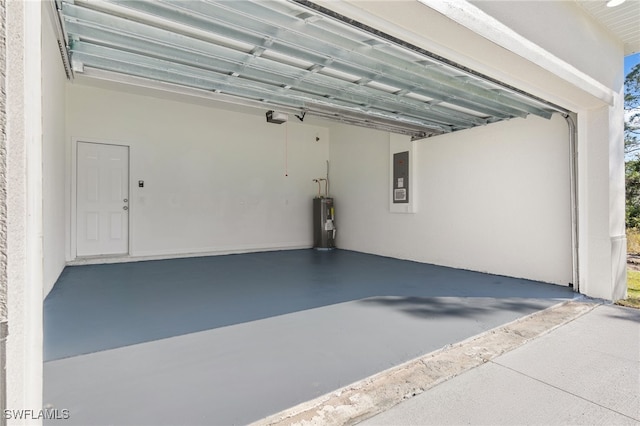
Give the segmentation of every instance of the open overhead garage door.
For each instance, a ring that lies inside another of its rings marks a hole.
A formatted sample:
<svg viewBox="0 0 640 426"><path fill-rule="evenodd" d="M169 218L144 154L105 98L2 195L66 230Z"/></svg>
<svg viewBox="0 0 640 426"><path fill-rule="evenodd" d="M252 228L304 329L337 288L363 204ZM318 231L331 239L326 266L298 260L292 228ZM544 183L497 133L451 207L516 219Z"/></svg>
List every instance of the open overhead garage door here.
<svg viewBox="0 0 640 426"><path fill-rule="evenodd" d="M92 77L122 81L141 79L170 86L175 90L196 90L237 103L292 112L303 118L306 113L352 124L405 134L418 139L532 114L547 118L554 112L568 112L557 106L305 0L275 1L114 1L56 0L60 20L61 46L69 79L77 73Z"/></svg>

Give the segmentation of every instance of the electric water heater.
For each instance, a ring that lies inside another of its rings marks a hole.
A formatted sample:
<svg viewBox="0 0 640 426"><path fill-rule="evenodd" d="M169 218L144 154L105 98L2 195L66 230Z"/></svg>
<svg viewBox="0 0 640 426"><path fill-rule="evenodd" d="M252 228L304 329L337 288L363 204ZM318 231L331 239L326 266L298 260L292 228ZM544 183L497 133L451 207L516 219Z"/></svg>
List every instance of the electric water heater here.
<svg viewBox="0 0 640 426"><path fill-rule="evenodd" d="M335 212L333 198L322 198L318 197L313 199L313 219L314 241L314 249L325 250L335 248L336 227L335 226Z"/></svg>

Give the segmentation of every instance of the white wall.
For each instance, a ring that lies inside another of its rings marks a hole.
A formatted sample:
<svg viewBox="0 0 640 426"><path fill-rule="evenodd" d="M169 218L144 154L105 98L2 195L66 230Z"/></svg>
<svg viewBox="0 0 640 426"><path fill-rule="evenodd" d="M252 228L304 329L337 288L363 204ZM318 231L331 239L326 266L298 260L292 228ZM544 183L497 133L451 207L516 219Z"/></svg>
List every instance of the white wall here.
<svg viewBox="0 0 640 426"><path fill-rule="evenodd" d="M235 112L100 88L76 85L67 85L67 137L71 144L72 139L116 143L130 146L131 189L130 198L130 252L132 256L147 256L306 247L312 246L311 221L311 201L316 189L311 179L324 176L329 152L328 129L301 123L294 117L286 124L279 125L266 123L264 111L247 109L243 112ZM69 259L75 258L75 251L71 243ZM137 188L138 180L144 180L144 188Z"/></svg>
<svg viewBox="0 0 640 426"><path fill-rule="evenodd" d="M625 296L625 237L621 219L624 215L624 176L621 93L622 87L623 43L616 39L573 2L474 2L481 10L468 3L451 0L417 0L368 2L346 0L342 2L321 2L327 7L390 34L571 110L578 114L578 164L579 270L581 291L590 296L616 300ZM495 20L512 31L495 31ZM518 34L531 38L523 40Z"/></svg>
<svg viewBox="0 0 640 426"><path fill-rule="evenodd" d="M581 291L591 296L615 300L626 296L626 243L624 220L623 83L623 63L624 51L622 43L573 2L544 2L530 1L516 2L482 1L474 4L554 55L592 77L611 90L613 96L609 105L579 105L573 109L578 113L579 188L580 246L580 261Z"/></svg>
<svg viewBox="0 0 640 426"><path fill-rule="evenodd" d="M418 199L417 214L389 213L389 134L340 125L332 127L331 159L333 192L336 198L337 220L339 228L338 247L436 264L543 281L565 285L571 282L571 235L568 161L569 155L567 126L563 118L555 116L549 121L537 118L519 119L416 142L415 162L417 179L414 183Z"/></svg>
<svg viewBox="0 0 640 426"><path fill-rule="evenodd" d="M66 168L65 117L65 90L66 78L55 36L50 15L51 9L47 3L43 1L42 50L42 132L43 160L42 164L43 172L43 239L44 261L44 298L49 293L65 265L65 172Z"/></svg>

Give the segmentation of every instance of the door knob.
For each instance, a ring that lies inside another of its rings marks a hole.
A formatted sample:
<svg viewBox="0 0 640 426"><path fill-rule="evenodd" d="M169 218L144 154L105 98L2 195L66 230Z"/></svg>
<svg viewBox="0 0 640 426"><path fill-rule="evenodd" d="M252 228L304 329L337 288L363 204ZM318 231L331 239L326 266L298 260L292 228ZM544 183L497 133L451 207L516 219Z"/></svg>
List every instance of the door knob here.
<svg viewBox="0 0 640 426"><path fill-rule="evenodd" d="M123 210L128 210L128 206L123 206Z"/></svg>
<svg viewBox="0 0 640 426"><path fill-rule="evenodd" d="M128 200L126 197L124 200L123 198L123 202L126 202L124 203L128 202Z"/></svg>

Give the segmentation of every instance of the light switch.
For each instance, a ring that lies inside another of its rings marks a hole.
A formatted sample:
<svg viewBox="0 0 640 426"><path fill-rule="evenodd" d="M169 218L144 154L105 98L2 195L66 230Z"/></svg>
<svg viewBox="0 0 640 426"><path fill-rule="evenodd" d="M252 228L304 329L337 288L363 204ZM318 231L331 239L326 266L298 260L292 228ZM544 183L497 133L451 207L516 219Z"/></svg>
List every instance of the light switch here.
<svg viewBox="0 0 640 426"><path fill-rule="evenodd" d="M144 182L143 180L139 180L138 183L138 187L143 188L144 186Z"/></svg>

